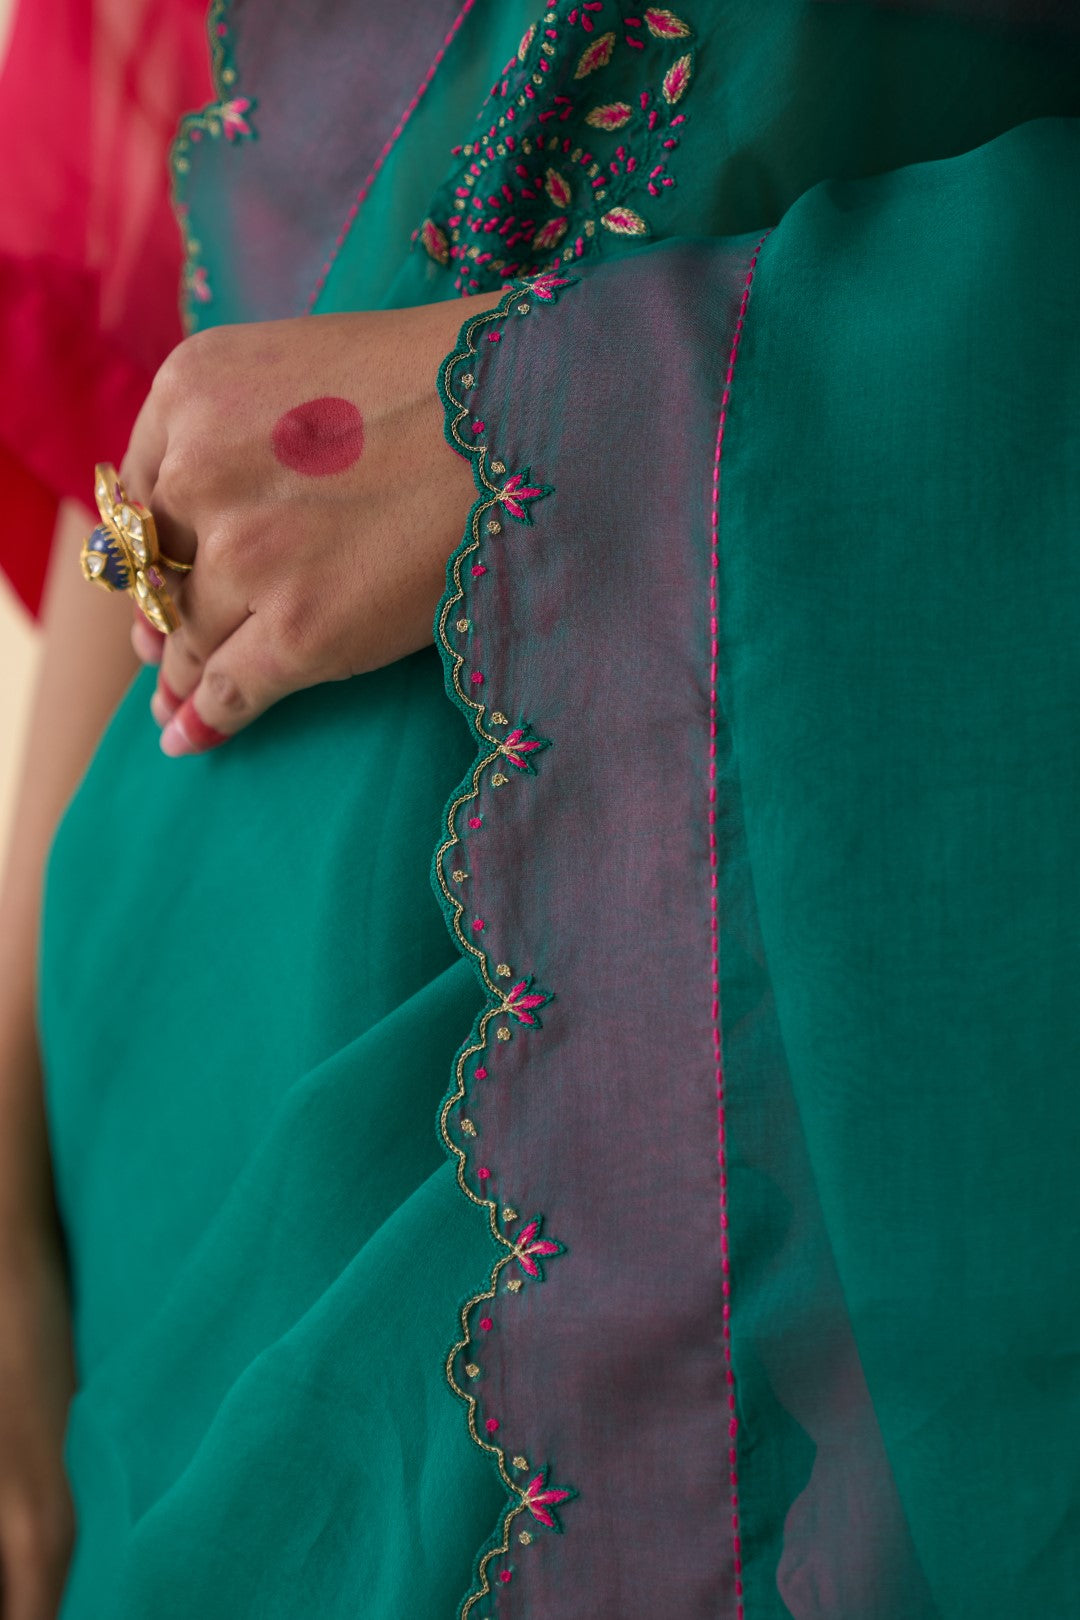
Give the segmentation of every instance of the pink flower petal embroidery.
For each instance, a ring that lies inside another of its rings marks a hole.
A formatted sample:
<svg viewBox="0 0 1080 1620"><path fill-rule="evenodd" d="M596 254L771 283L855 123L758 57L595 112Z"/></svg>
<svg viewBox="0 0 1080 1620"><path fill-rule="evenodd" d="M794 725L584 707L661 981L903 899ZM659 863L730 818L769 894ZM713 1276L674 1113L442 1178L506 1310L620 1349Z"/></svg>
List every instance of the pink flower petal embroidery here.
<svg viewBox="0 0 1080 1620"><path fill-rule="evenodd" d="M430 219L425 219L420 230L420 239L429 256L437 262L445 266L449 264L449 242L444 232Z"/></svg>
<svg viewBox="0 0 1080 1620"><path fill-rule="evenodd" d="M532 240L532 244L535 249L546 251L554 248L561 240L569 228L568 220L564 218L553 218L545 223L535 234Z"/></svg>
<svg viewBox="0 0 1080 1620"><path fill-rule="evenodd" d="M577 65L574 75L575 79L580 79L605 66L610 62L617 37L613 31L601 35L586 48Z"/></svg>
<svg viewBox="0 0 1080 1620"><path fill-rule="evenodd" d="M670 39L689 37L691 31L687 24L668 9L650 7L645 10L644 16L648 29L655 37Z"/></svg>
<svg viewBox="0 0 1080 1620"><path fill-rule="evenodd" d="M604 227L615 234L629 236L649 234L649 227L643 217L634 210L627 207L617 207L610 210L601 217L601 222Z"/></svg>
<svg viewBox="0 0 1080 1620"><path fill-rule="evenodd" d="M690 81L692 69L692 58L689 53L678 59L669 69L664 78L662 86L664 97L671 106L678 102L684 93Z"/></svg>
<svg viewBox="0 0 1080 1620"><path fill-rule="evenodd" d="M593 127L609 131L619 129L627 123L632 115L632 108L625 102L614 102L595 107L586 116L586 122Z"/></svg>
<svg viewBox="0 0 1080 1620"><path fill-rule="evenodd" d="M545 189L549 198L556 207L566 209L572 200L572 192L569 184L561 174L553 168L549 168L546 174Z"/></svg>

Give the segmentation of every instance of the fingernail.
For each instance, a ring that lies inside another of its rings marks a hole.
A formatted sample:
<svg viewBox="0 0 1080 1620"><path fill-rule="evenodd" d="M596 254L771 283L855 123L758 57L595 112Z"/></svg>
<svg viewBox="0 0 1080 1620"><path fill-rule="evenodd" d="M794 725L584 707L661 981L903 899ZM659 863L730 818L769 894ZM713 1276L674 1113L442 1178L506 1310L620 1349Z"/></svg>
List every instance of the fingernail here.
<svg viewBox="0 0 1080 1620"><path fill-rule="evenodd" d="M162 751L171 758L208 751L219 746L228 740L227 736L206 724L198 714L192 698L187 698L165 727L160 740Z"/></svg>

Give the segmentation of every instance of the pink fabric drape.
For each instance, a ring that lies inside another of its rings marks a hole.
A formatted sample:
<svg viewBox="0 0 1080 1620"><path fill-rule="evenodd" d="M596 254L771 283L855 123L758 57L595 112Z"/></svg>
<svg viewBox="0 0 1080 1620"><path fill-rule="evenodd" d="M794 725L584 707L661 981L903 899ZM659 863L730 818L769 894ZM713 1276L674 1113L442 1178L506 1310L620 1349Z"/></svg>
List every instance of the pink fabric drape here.
<svg viewBox="0 0 1080 1620"><path fill-rule="evenodd" d="M202 0L21 0L0 77L0 286L0 473L6 520L0 535L0 564L30 609L38 605L57 502L68 495L87 499L94 460L121 456L136 412L159 363L182 334L176 306L181 244L169 209L167 151L180 112L211 95Z"/></svg>

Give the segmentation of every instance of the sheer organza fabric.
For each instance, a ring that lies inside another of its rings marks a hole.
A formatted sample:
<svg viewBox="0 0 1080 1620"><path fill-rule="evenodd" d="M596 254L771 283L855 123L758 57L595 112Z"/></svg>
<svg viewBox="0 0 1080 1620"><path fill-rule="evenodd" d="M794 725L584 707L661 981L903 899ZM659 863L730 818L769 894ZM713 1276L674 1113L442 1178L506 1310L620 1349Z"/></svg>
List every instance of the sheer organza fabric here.
<svg viewBox="0 0 1080 1620"><path fill-rule="evenodd" d="M612 231L517 290L443 367L449 433L474 463L478 499L436 623L438 653L289 701L221 753L175 766L156 753L143 682L121 711L59 836L50 881L42 1013L59 1186L71 1240L82 1374L68 1451L83 1527L64 1620L237 1613L716 1620L1003 1620L1068 1612L1078 1574L1074 1183L1080 672L1076 403L1080 39L1064 8L794 3L657 11L645 54L618 46L636 13L619 6L472 5L420 7L411 40L329 2L307 32L296 9L238 2L222 21L257 138L201 142L184 185L203 323L300 312L397 305L453 295L461 147L490 125L506 74L554 72L573 91L567 123L693 60L667 195L639 202L648 241ZM121 952L150 958L190 1011L162 1049L151 1004L120 1021L94 974ZM107 818L130 803L185 834L185 866L162 876L150 852L107 874L93 856ZM576 77L578 56L610 32L611 60ZM391 133L440 49L443 59L395 143ZM435 881L450 931L422 890L436 839Z"/></svg>

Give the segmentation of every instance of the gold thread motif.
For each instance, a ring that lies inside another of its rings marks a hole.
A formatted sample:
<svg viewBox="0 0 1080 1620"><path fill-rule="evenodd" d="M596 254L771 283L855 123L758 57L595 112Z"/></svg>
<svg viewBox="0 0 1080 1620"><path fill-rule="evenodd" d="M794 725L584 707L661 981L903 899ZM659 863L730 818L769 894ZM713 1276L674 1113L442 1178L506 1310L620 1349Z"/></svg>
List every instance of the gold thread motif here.
<svg viewBox="0 0 1080 1620"><path fill-rule="evenodd" d="M500 1251L484 1288L465 1302L459 1311L459 1337L447 1353L444 1370L450 1388L466 1405L468 1430L472 1441L492 1458L511 1499L493 1543L478 1561L474 1584L459 1612L459 1620L466 1620L473 1609L493 1592L488 1573L492 1562L507 1556L516 1519L531 1508L530 1490L512 1477L503 1448L477 1426L478 1398L473 1392L460 1386L455 1371L459 1355L471 1348L470 1318L477 1307L496 1297L504 1271L521 1253L513 1237L501 1231L499 1202L476 1193L466 1180L467 1152L449 1132L450 1115L467 1096L466 1072L470 1062L485 1050L491 1022L513 1011L509 996L492 975L485 953L464 928L465 902L447 880L447 858L460 845L456 822L461 809L478 798L487 773L505 756L505 745L488 728L489 718L485 704L474 697L462 677L467 657L451 641L449 627L465 598L462 569L482 546L482 532L498 533L502 525L489 516L507 494L506 486L491 479L506 474L505 463L488 459L488 448L461 432L471 413L454 392L455 370L462 363L476 360L476 340L486 328L505 320L516 300L528 293L546 302L555 301L551 277L539 277L509 289L497 306L466 324L455 350L443 363L438 382L447 413L446 438L472 460L478 493L469 517L466 534L451 563L448 586L437 617L436 638L448 665L449 683L480 744L482 750L465 785L446 808L443 839L435 852L434 871L458 947L473 961L493 1003L480 1014L473 1033L458 1054L453 1073L453 1084L438 1113L439 1134L455 1164L456 1183L469 1202L485 1212L490 1232ZM510 1276L503 1291L515 1296L523 1288L520 1278ZM499 1023L495 1036L500 1043L512 1039L510 1027ZM509 779L500 771L491 772L492 785L505 785ZM490 724L508 724L498 710L490 716ZM461 1120L462 1130L476 1132L472 1121ZM470 1379L475 1363L468 1362L463 1369ZM525 1466L523 1457L514 1457L514 1468ZM503 1213L506 1220L515 1218L509 1207ZM497 976L507 964L498 964Z"/></svg>

